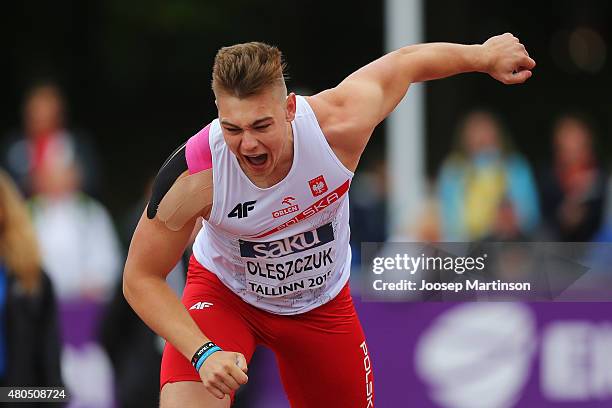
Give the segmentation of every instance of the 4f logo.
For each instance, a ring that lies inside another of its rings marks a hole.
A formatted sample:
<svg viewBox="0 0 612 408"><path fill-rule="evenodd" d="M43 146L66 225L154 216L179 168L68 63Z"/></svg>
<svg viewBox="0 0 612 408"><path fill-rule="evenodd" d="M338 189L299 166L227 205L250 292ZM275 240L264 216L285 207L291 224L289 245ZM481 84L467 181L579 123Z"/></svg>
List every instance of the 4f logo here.
<svg viewBox="0 0 612 408"><path fill-rule="evenodd" d="M237 217L238 218L243 218L248 217L248 212L254 209L254 206L256 202L256 200L252 201L248 201L243 203L239 203L228 215L229 218Z"/></svg>
<svg viewBox="0 0 612 408"><path fill-rule="evenodd" d="M213 306L213 303L207 302L198 302L191 306L189 310L201 310L205 308L209 308L209 307Z"/></svg>
<svg viewBox="0 0 612 408"><path fill-rule="evenodd" d="M323 175L321 175L311 180L309 180L309 184L311 191L311 192L315 197L320 195L323 194L328 191L328 187L327 186L324 178Z"/></svg>

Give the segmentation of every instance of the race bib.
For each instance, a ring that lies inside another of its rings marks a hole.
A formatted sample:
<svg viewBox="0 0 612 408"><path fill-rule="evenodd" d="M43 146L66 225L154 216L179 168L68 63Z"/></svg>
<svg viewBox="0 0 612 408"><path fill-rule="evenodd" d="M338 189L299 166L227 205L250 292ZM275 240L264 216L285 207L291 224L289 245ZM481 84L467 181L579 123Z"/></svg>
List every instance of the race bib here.
<svg viewBox="0 0 612 408"><path fill-rule="evenodd" d="M334 233L332 224L328 223L313 230L305 232L279 240L266 242L255 242L243 240L239 240L240 254L245 267L247 289L255 294L266 297L280 297L306 290L319 288L325 285L333 272L335 259Z"/></svg>

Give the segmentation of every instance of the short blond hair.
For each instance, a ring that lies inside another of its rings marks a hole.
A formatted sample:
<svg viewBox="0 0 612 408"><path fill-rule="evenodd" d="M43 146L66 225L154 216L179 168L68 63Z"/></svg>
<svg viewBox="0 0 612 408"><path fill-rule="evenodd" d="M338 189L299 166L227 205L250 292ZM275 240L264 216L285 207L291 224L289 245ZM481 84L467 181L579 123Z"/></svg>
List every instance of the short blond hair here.
<svg viewBox="0 0 612 408"><path fill-rule="evenodd" d="M217 53L214 62L212 78L212 88L215 94L224 93L241 98L245 98L253 95L272 85L279 85L285 88L285 74L286 66L281 51L276 47L260 42L250 42L221 48Z"/></svg>

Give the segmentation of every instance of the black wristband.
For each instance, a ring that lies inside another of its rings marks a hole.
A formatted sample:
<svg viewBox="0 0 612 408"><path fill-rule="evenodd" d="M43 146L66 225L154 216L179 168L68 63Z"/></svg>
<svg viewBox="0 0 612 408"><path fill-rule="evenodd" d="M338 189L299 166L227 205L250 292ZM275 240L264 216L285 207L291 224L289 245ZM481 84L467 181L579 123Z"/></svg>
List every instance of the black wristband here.
<svg viewBox="0 0 612 408"><path fill-rule="evenodd" d="M207 342L198 349L193 356L191 362L194 367L196 367L196 365L200 357L201 356L207 351L212 348L216 346L213 342Z"/></svg>

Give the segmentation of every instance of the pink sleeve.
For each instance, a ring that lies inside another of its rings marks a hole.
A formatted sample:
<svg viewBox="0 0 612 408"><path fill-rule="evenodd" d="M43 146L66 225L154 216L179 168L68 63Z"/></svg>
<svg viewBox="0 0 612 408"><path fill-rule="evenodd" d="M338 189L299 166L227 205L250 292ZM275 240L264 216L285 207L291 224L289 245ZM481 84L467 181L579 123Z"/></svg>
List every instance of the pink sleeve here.
<svg viewBox="0 0 612 408"><path fill-rule="evenodd" d="M210 124L209 124L189 139L186 145L185 155L190 175L205 170L212 168L212 157L209 140L209 136Z"/></svg>

